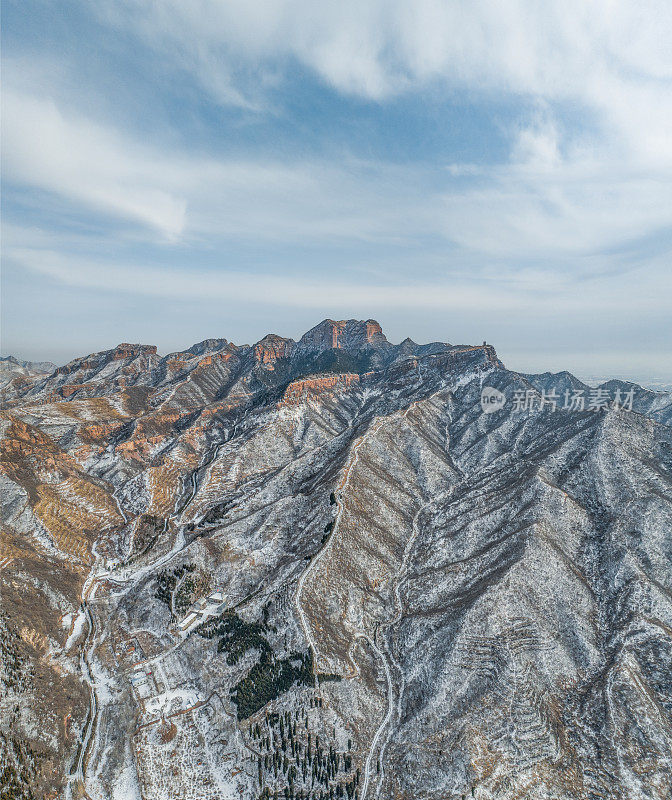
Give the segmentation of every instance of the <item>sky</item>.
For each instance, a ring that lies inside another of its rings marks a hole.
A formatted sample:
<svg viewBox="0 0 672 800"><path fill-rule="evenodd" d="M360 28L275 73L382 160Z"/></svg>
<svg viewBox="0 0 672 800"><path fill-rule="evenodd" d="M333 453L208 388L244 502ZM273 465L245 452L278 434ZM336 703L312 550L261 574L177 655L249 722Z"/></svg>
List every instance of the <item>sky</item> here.
<svg viewBox="0 0 672 800"><path fill-rule="evenodd" d="M672 11L669 0L405 0L100 0L3 0L2 52L2 354L59 363L127 341L157 344L163 354L213 336L249 344L272 332L296 338L323 318L376 318L391 341L492 342L506 365L520 371L571 370L577 374L672 379Z"/></svg>

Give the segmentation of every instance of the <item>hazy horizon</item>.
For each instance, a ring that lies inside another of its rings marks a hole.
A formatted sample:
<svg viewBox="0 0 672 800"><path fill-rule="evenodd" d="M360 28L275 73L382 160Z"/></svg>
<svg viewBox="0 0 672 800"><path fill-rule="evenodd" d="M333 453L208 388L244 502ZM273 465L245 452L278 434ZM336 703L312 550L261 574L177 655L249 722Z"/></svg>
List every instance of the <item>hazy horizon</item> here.
<svg viewBox="0 0 672 800"><path fill-rule="evenodd" d="M169 353L211 336L252 343L271 331L296 338L324 317L376 317L390 340L492 342L508 367L529 372L568 370L578 375L629 375L634 380L672 380L672 103L671 16L665 3L649 2L646 13L626 2L474 4L351 2L311 4L301 0L186 4L171 0L117 0L105 4L7 1L3 8L3 73L2 354L60 363L126 341L146 341Z"/></svg>
<svg viewBox="0 0 672 800"><path fill-rule="evenodd" d="M589 356L584 353L565 353L541 356L533 351L527 353L499 347L497 342L486 339L495 349L507 368L524 373L535 373L568 371L586 382L612 378L634 381L643 385L661 383L672 387L672 377L669 372L656 371L655 366L648 372L644 369L632 372L622 371L615 362L613 370L601 371L594 368ZM332 315L315 321L304 328L290 332L279 330L268 330L261 334L241 338L225 333L217 332L188 341L166 340L165 344L146 338L121 337L113 343L107 342L96 348L63 354L60 348L54 348L51 357L38 352L32 354L1 352L2 357L12 356L25 361L50 361L60 366L76 358L113 348L122 343L156 345L158 354L162 356L181 351L205 339L223 338L237 345L253 345L270 333L297 340L304 333L323 319L341 319L353 317L336 317ZM449 338L438 336L424 338L401 332L394 336L389 335L390 328L396 329L398 325L381 323L383 332L391 343L398 344L408 336L421 345L435 340L454 344L480 344L484 339Z"/></svg>

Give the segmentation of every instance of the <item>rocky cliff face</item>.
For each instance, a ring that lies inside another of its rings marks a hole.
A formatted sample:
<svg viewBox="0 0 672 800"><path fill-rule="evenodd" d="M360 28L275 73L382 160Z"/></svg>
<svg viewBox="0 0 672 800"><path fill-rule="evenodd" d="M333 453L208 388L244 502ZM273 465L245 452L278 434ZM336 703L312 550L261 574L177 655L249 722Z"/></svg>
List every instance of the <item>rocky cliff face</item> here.
<svg viewBox="0 0 672 800"><path fill-rule="evenodd" d="M672 397L614 380L593 391L569 374L523 375L506 370L491 346L389 344L375 321L325 321L295 342L272 334L250 348L216 338L161 358L151 346L121 345L9 389L0 419L3 528L0 537L0 758L8 796L67 798L337 798L666 799L672 790L672 457Z"/></svg>
<svg viewBox="0 0 672 800"><path fill-rule="evenodd" d="M267 336L254 346L254 355L257 362L266 366L270 369L273 369L276 361L280 359L285 359L290 358L295 348L295 341L271 334Z"/></svg>
<svg viewBox="0 0 672 800"><path fill-rule="evenodd" d="M339 321L325 320L303 335L299 343L299 349L308 352L320 352L331 349L341 349L355 353L367 349L386 349L391 347L383 333L380 325L374 320L359 321L355 320L343 320Z"/></svg>

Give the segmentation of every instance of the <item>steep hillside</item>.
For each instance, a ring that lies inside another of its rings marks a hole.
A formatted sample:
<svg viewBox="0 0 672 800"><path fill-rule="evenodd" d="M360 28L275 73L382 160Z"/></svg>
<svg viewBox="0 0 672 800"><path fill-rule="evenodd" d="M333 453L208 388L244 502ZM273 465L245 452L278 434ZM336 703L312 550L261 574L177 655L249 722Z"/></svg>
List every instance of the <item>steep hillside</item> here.
<svg viewBox="0 0 672 800"><path fill-rule="evenodd" d="M324 321L296 341L271 334L250 347L215 338L162 358L153 346L127 343L5 387L0 466L3 524L0 536L0 761L9 797L187 799L481 798L542 800L668 798L672 787L672 397L615 380L593 390L568 374L524 375L507 370L491 346L390 344L375 320Z"/></svg>

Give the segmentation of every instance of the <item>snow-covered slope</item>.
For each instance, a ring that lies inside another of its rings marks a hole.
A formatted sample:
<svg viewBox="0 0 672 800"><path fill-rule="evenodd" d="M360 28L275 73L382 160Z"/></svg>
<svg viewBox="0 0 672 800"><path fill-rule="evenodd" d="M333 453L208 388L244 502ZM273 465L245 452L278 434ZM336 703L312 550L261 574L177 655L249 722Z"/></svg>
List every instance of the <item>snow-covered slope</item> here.
<svg viewBox="0 0 672 800"><path fill-rule="evenodd" d="M77 360L11 395L1 418L3 528L0 537L1 751L18 796L114 798L367 798L667 798L672 770L672 438L669 396L617 381L592 389L568 374L523 375L506 370L491 346L390 344L374 320L324 321L297 342L271 334L252 347L214 339L162 358L150 346L126 345ZM484 390L497 407L481 404Z"/></svg>

